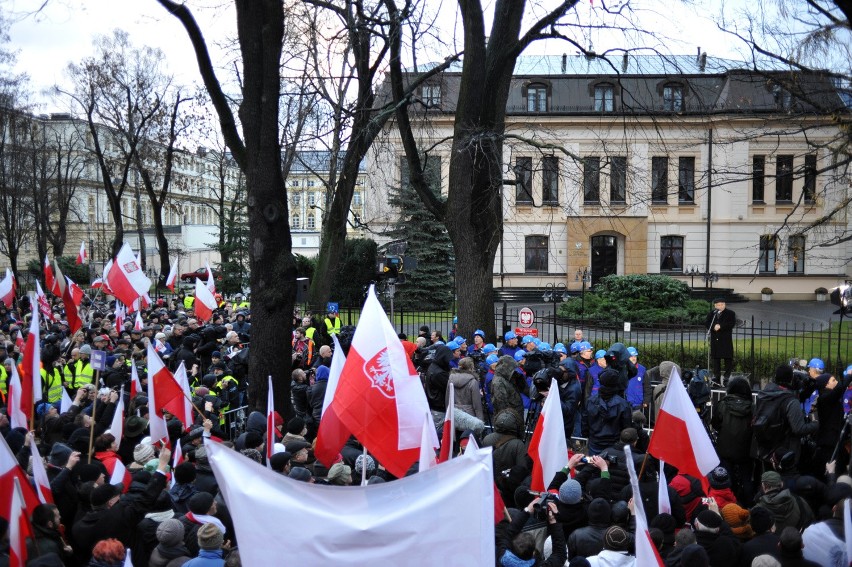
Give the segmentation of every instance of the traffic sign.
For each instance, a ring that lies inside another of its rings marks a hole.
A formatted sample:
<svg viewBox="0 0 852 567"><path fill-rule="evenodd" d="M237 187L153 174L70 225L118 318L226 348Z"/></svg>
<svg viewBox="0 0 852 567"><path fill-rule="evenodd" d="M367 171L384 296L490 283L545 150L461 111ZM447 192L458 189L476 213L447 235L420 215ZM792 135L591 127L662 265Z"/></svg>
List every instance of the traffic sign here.
<svg viewBox="0 0 852 567"><path fill-rule="evenodd" d="M519 325L524 328L530 328L534 323L535 319L534 312L529 307L524 307L519 310Z"/></svg>

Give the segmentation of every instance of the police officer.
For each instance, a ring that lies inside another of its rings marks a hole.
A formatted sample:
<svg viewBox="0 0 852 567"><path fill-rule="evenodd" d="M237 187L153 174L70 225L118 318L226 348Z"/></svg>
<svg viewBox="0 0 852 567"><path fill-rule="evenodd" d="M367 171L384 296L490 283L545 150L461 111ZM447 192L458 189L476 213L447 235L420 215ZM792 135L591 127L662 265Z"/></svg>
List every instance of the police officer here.
<svg viewBox="0 0 852 567"><path fill-rule="evenodd" d="M328 314L324 321L329 335L335 335L339 334L341 326L341 322L337 310L333 309L328 311Z"/></svg>

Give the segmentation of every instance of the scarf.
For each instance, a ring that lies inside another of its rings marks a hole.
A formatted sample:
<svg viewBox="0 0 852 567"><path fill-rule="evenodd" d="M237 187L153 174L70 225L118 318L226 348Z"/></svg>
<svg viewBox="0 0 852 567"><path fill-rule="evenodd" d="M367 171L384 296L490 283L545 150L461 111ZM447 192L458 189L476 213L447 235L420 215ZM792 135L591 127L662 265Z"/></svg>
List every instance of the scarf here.
<svg viewBox="0 0 852 567"><path fill-rule="evenodd" d="M157 523L161 523L166 520L174 518L174 511L170 509L170 510L155 512L146 513L145 517L152 520Z"/></svg>
<svg viewBox="0 0 852 567"><path fill-rule="evenodd" d="M194 514L191 512L187 512L185 516L187 519L195 523L202 525L206 523L211 523L215 525L219 528L223 535L226 533L225 527L221 520L215 517L210 515Z"/></svg>

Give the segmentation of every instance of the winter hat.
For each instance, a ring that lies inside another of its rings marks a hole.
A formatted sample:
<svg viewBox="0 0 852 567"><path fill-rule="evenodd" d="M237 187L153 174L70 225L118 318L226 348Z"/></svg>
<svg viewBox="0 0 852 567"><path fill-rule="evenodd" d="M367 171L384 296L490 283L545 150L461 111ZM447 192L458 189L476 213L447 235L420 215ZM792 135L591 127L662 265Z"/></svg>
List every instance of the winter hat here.
<svg viewBox="0 0 852 567"><path fill-rule="evenodd" d="M779 473L775 471L767 471L762 474L761 478L761 482L769 486L782 486L782 479Z"/></svg>
<svg viewBox="0 0 852 567"><path fill-rule="evenodd" d="M196 477L196 471L194 465L189 462L182 462L174 468L174 473L175 481L179 484L188 484L194 481Z"/></svg>
<svg viewBox="0 0 852 567"><path fill-rule="evenodd" d="M305 427L305 420L297 416L290 420L287 424L287 432L294 435L301 435L301 434Z"/></svg>
<svg viewBox="0 0 852 567"><path fill-rule="evenodd" d="M707 509L699 513L695 520L695 525L696 531L703 531L718 532L722 525L722 517L714 511Z"/></svg>
<svg viewBox="0 0 852 567"><path fill-rule="evenodd" d="M769 554L765 554L757 556L753 560L751 566L754 567L781 567L781 563L776 558Z"/></svg>
<svg viewBox="0 0 852 567"><path fill-rule="evenodd" d="M134 460L137 464L144 465L153 458L155 457L155 451L152 445L145 443L141 443L135 447L133 452Z"/></svg>
<svg viewBox="0 0 852 567"><path fill-rule="evenodd" d="M788 385L792 384L794 375L792 367L787 364L783 364L778 366L776 370L775 375L774 382L779 385Z"/></svg>
<svg viewBox="0 0 852 567"><path fill-rule="evenodd" d="M665 534L669 534L674 535L676 527L678 527L675 519L670 513L659 513L649 523L650 527L654 527L660 529Z"/></svg>
<svg viewBox="0 0 852 567"><path fill-rule="evenodd" d="M198 544L200 549L205 550L215 550L220 549L223 543L223 533L214 523L206 523L199 528L197 535Z"/></svg>
<svg viewBox="0 0 852 567"><path fill-rule="evenodd" d="M270 466L272 470L276 472L283 473L285 467L289 462L291 458L291 454L285 451L274 453L274 455L270 458Z"/></svg>
<svg viewBox="0 0 852 567"><path fill-rule="evenodd" d="M836 484L827 491L824 502L831 507L847 498L852 497L852 487L846 484Z"/></svg>
<svg viewBox="0 0 852 567"><path fill-rule="evenodd" d="M375 460L370 455L366 455L366 459L367 465L366 464L367 475L370 476L375 472L376 468ZM357 456L355 463L355 470L356 474L361 475L364 465L364 454Z"/></svg>
<svg viewBox="0 0 852 567"><path fill-rule="evenodd" d="M289 478L299 481L305 482L309 482L312 476L309 470L303 467L293 467L289 474Z"/></svg>
<svg viewBox="0 0 852 567"><path fill-rule="evenodd" d="M68 446L62 443L57 442L52 446L49 456L49 463L54 466L58 467L62 467L66 465L73 450Z"/></svg>
<svg viewBox="0 0 852 567"><path fill-rule="evenodd" d="M167 519L159 524L156 531L156 536L159 543L166 547L177 547L183 543L184 535L184 528L182 523L176 519Z"/></svg>
<svg viewBox="0 0 852 567"><path fill-rule="evenodd" d="M321 365L316 368L315 379L317 381L327 381L329 377L330 373L329 367Z"/></svg>
<svg viewBox="0 0 852 567"><path fill-rule="evenodd" d="M214 497L210 494L206 492L199 492L191 496L187 504L189 511L195 514L208 514L214 502Z"/></svg>
<svg viewBox="0 0 852 567"><path fill-rule="evenodd" d="M730 477L727 470L721 466L714 468L708 476L709 483L712 488L719 490L731 487Z"/></svg>
<svg viewBox="0 0 852 567"><path fill-rule="evenodd" d="M150 473L154 473L157 469L159 465L159 461L156 457L151 459L144 463L143 468ZM169 469L167 465L167 473Z"/></svg>
<svg viewBox="0 0 852 567"><path fill-rule="evenodd" d="M759 535L768 532L772 527L774 523L774 518L771 512L765 508L760 506L756 506L750 510L750 524L755 534Z"/></svg>
<svg viewBox="0 0 852 567"><path fill-rule="evenodd" d="M691 544L684 547L681 556L680 565L688 565L691 567L709 567L710 565L708 554L702 546L698 544Z"/></svg>
<svg viewBox="0 0 852 567"><path fill-rule="evenodd" d="M610 526L606 531L604 535L604 549L615 551L622 551L626 552L630 550L631 542L631 536L625 529L620 526Z"/></svg>
<svg viewBox="0 0 852 567"><path fill-rule="evenodd" d="M611 505L611 515L612 523L624 526L626 526L630 517L630 513L628 503L622 500L618 500Z"/></svg>
<svg viewBox="0 0 852 567"><path fill-rule="evenodd" d="M558 499L565 504L573 505L579 503L582 497L582 488L579 482L573 479L568 479L562 483L559 489Z"/></svg>
<svg viewBox="0 0 852 567"><path fill-rule="evenodd" d="M206 448L202 445L195 450L195 459L196 463L205 466L209 464Z"/></svg>
<svg viewBox="0 0 852 567"><path fill-rule="evenodd" d="M611 508L609 502L602 498L595 498L590 503L588 507L587 514L590 523L599 524L609 524L611 516Z"/></svg>
<svg viewBox="0 0 852 567"><path fill-rule="evenodd" d="M93 508L101 507L107 504L109 500L121 493L119 489L115 486L107 483L97 487L92 492L90 498L90 502Z"/></svg>
<svg viewBox="0 0 852 567"><path fill-rule="evenodd" d="M256 449L252 448L248 448L240 451L241 454L258 463L263 463L263 457L260 452Z"/></svg>
<svg viewBox="0 0 852 567"><path fill-rule="evenodd" d="M94 464L86 463L81 463L75 468L78 472L80 481L81 483L86 482L96 481L103 472L100 467Z"/></svg>
<svg viewBox="0 0 852 567"><path fill-rule="evenodd" d="M255 449L263 444L263 438L259 432L253 431L249 431L245 433L244 445L246 449Z"/></svg>
<svg viewBox="0 0 852 567"><path fill-rule="evenodd" d="M733 533L739 538L743 540L751 539L754 535L753 529L749 523L750 512L735 503L730 503L723 507L721 511L721 516L730 527Z"/></svg>
<svg viewBox="0 0 852 567"><path fill-rule="evenodd" d="M342 463L343 462L338 462L333 465L329 470L327 477L328 482L343 482L347 476L351 475L352 471L351 467Z"/></svg>
<svg viewBox="0 0 852 567"><path fill-rule="evenodd" d="M144 418L135 415L131 415L126 419L124 427L124 433L125 437L137 437L143 434L148 424L148 420Z"/></svg>
<svg viewBox="0 0 852 567"><path fill-rule="evenodd" d="M620 375L616 370L609 368L600 373L599 382L602 387L610 388L614 388L618 387Z"/></svg>
<svg viewBox="0 0 852 567"><path fill-rule="evenodd" d="M727 393L748 399L750 399L752 391L748 380L740 377L735 377L730 380L727 387Z"/></svg>

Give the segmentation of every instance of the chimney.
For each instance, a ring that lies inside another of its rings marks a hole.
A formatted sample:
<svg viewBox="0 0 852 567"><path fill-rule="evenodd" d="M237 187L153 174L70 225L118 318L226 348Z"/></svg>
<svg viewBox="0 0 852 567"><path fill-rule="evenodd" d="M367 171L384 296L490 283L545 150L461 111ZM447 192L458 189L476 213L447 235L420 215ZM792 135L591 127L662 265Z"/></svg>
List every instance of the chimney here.
<svg viewBox="0 0 852 567"><path fill-rule="evenodd" d="M701 72L705 72L707 60L707 53L705 52L701 54L699 64L699 69Z"/></svg>
<svg viewBox="0 0 852 567"><path fill-rule="evenodd" d="M700 55L701 57L701 50L700 45L697 49L696 63L699 63Z"/></svg>
<svg viewBox="0 0 852 567"><path fill-rule="evenodd" d="M561 60L561 70L562 74L566 74L567 64L567 54L563 52Z"/></svg>
<svg viewBox="0 0 852 567"><path fill-rule="evenodd" d="M629 55L626 51L623 55L622 62L622 72L626 74L628 67Z"/></svg>

